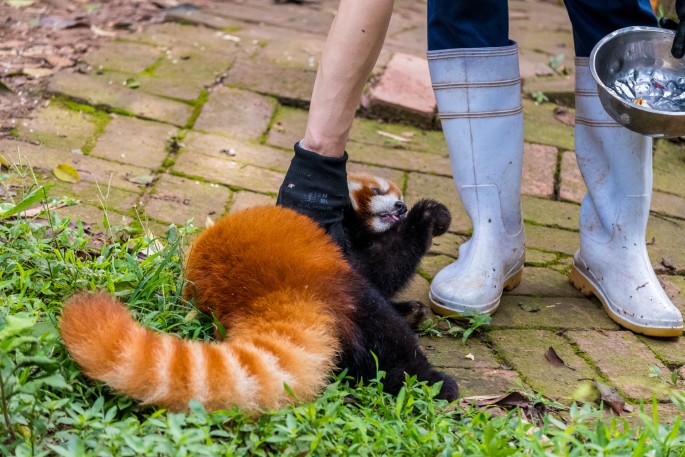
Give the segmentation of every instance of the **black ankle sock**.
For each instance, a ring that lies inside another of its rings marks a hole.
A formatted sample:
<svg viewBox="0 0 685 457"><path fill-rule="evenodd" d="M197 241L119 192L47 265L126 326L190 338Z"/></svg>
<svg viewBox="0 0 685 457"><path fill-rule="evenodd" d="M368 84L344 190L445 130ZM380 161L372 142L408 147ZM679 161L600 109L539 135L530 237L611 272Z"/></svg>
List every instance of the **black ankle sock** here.
<svg viewBox="0 0 685 457"><path fill-rule="evenodd" d="M345 211L349 204L349 196L347 184L346 162L348 157L346 151L342 158L333 158L320 155L304 149L299 142L294 145L295 153L278 194L277 205L293 209L312 218L328 232L341 247L345 248L345 238L342 222Z"/></svg>

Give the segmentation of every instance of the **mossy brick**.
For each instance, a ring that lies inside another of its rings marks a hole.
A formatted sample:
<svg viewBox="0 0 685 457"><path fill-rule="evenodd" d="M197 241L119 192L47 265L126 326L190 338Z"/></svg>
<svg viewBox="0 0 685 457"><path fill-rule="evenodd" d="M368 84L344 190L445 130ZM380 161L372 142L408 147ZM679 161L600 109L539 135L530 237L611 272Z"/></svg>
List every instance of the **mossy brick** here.
<svg viewBox="0 0 685 457"><path fill-rule="evenodd" d="M653 338L641 335L638 335L639 340L643 343L664 363L668 365L676 365L681 366L685 365L685 339L681 337L671 338Z"/></svg>
<svg viewBox="0 0 685 457"><path fill-rule="evenodd" d="M207 6L206 11L220 16L238 20L253 24L264 24L286 28L292 28L322 35L322 40L329 29L335 13L335 9L323 8L308 9L305 15L301 5L286 3L278 4L254 2L242 3L228 2L216 2Z"/></svg>
<svg viewBox="0 0 685 457"><path fill-rule="evenodd" d="M392 15L384 46L384 49L389 50L406 52L418 56L425 56L427 47L427 26L425 18L426 12L411 6L400 6L401 13ZM399 3L395 2L396 8Z"/></svg>
<svg viewBox="0 0 685 457"><path fill-rule="evenodd" d="M572 74L562 74L556 73L549 65L551 55L537 50L519 48L519 61L521 70L522 84L522 93L532 98L532 94L537 93L541 93L548 97L549 100L555 103L560 103L566 106L574 106L575 102L574 91L574 78ZM574 68L574 63L565 58L563 64L569 71L573 72Z"/></svg>
<svg viewBox="0 0 685 457"><path fill-rule="evenodd" d="M460 245L464 243L469 237L448 232L438 237L433 237L432 245L428 251L432 254L441 254L455 257L457 256Z"/></svg>
<svg viewBox="0 0 685 457"><path fill-rule="evenodd" d="M266 141L267 144L289 150L292 150L294 144L302 139L305 133L307 123L308 113L306 110L279 105L272 122Z"/></svg>
<svg viewBox="0 0 685 457"><path fill-rule="evenodd" d="M417 301L428 304L428 297L429 285L428 281L416 273L409 281L405 288L399 291L393 298L394 301Z"/></svg>
<svg viewBox="0 0 685 457"><path fill-rule="evenodd" d="M522 198L523 219L530 223L552 228L560 228L573 231L579 230L579 206L575 204L556 201L523 195Z"/></svg>
<svg viewBox="0 0 685 457"><path fill-rule="evenodd" d="M503 395L510 392L520 390L524 384L516 371L503 369L483 369L447 368L443 370L458 382L461 397L489 395Z"/></svg>
<svg viewBox="0 0 685 457"><path fill-rule="evenodd" d="M100 137L91 152L92 156L103 158L114 161L154 169L161 166L168 154L166 149L168 145L168 139L177 133L178 128L165 124L152 122L124 116L115 116L107 126L104 133Z"/></svg>
<svg viewBox="0 0 685 457"><path fill-rule="evenodd" d="M523 99L524 115L524 138L526 142L554 146L564 149L574 150L574 128L564 124L555 118L554 111L555 105L551 103L545 103L536 105L534 101Z"/></svg>
<svg viewBox="0 0 685 457"><path fill-rule="evenodd" d="M123 76L111 80L111 74L95 75L85 75L76 73L60 72L53 77L48 86L50 92L62 95L96 107L101 107L111 110L121 110L139 117L165 122L179 126L184 126L192 114L192 106L162 98L124 87L122 83L127 77Z"/></svg>
<svg viewBox="0 0 685 457"><path fill-rule="evenodd" d="M421 345L432 364L439 368L493 369L497 369L501 368L500 364L497 360L494 353L486 343L473 337L469 338L464 344L460 337L456 338L446 335L440 337L432 336L423 336L419 339ZM451 325L461 325L459 322Z"/></svg>
<svg viewBox="0 0 685 457"><path fill-rule="evenodd" d="M554 182L557 165L557 156L558 152L557 147L526 143L524 145L521 189L521 193L524 194L548 198L552 197L554 193Z"/></svg>
<svg viewBox="0 0 685 457"><path fill-rule="evenodd" d="M180 154L174 165L174 171L190 177L198 177L205 180L226 185L237 188L263 193L276 194L284 178L284 174L261 168L232 161L196 153L185 152Z"/></svg>
<svg viewBox="0 0 685 457"><path fill-rule="evenodd" d="M127 41L138 42L157 45L165 49L172 49L176 47L185 47L190 46L200 51L225 52L229 55L233 55L236 49L239 48L240 44L226 39L226 35L222 32L206 28L167 22L168 23L150 25L141 31L127 36Z"/></svg>
<svg viewBox="0 0 685 457"><path fill-rule="evenodd" d="M575 152L571 151L564 151L562 155L560 175L559 194L562 200L580 203L584 197L587 191L585 184L577 164Z"/></svg>
<svg viewBox="0 0 685 457"><path fill-rule="evenodd" d="M435 154L448 158L448 150L443 132L438 130L427 130L408 125L388 123L376 120L357 118L353 124L350 133L350 141L354 144L362 144L355 148L362 148L362 145L412 151ZM408 140L404 142L387 137L384 133L394 135ZM449 168L443 172L449 173Z"/></svg>
<svg viewBox="0 0 685 457"><path fill-rule="evenodd" d="M681 276L660 274L657 278L660 284L673 304L680 310L681 314L685 314L685 277Z"/></svg>
<svg viewBox="0 0 685 457"><path fill-rule="evenodd" d="M352 143L348 143L348 150L351 151L350 158L351 161L360 162L404 170L447 176L451 176L451 171L448 158L439 155L405 150L365 145L361 147L357 147Z"/></svg>
<svg viewBox="0 0 685 457"><path fill-rule="evenodd" d="M277 104L274 99L251 92L227 87L219 86L210 91L208 101L203 105L202 110L194 125L194 129L210 133L215 133L227 135L236 138L257 140L266 132Z"/></svg>
<svg viewBox="0 0 685 457"><path fill-rule="evenodd" d="M523 278L519 286L515 289L509 292L510 295L522 295L534 297L552 297L583 298L584 296L571 285L567 276L563 275L556 271L549 268L532 267L526 266L523 271Z"/></svg>
<svg viewBox="0 0 685 457"><path fill-rule="evenodd" d="M564 7L562 3L554 2L542 2L534 8L530 8L526 0L512 0L509 12L513 28L515 32L524 27L531 28L534 30L554 30L571 32L571 25ZM561 49L572 48L570 44L565 46ZM554 42L548 44L553 46Z"/></svg>
<svg viewBox="0 0 685 457"><path fill-rule="evenodd" d="M300 105L305 106L309 103L316 74L315 69L307 69L277 65L260 59L250 59L242 57L237 59L227 76L225 83L233 87L268 95Z"/></svg>
<svg viewBox="0 0 685 457"><path fill-rule="evenodd" d="M659 140L655 142L655 147L653 157L653 186L654 190L685 197L685 144L681 143L677 144L666 140Z"/></svg>
<svg viewBox="0 0 685 457"><path fill-rule="evenodd" d="M423 258L421 262L419 267L419 271L423 274L427 275L432 279L441 269L454 262L455 258L445 255L428 255Z"/></svg>
<svg viewBox="0 0 685 457"><path fill-rule="evenodd" d="M651 211L659 214L682 219L685 218L685 198L681 196L669 194L658 191L653 191L650 209Z"/></svg>
<svg viewBox="0 0 685 457"><path fill-rule="evenodd" d="M522 80L522 86L526 80L534 77L539 74L551 75L552 71L547 64L543 62L544 54L534 51L536 50L523 49L519 47L518 51L519 59L520 76Z"/></svg>
<svg viewBox="0 0 685 457"><path fill-rule="evenodd" d="M162 51L159 47L136 43L115 40L106 44L100 48L87 53L82 59L93 67L94 71L102 69L134 74L141 72L152 65L163 55Z"/></svg>
<svg viewBox="0 0 685 457"><path fill-rule="evenodd" d="M81 181L77 183L67 183L59 181L50 173L42 180L42 184L51 184L55 186L49 190L49 195L54 196L67 196L75 199L86 205L124 213L138 205L140 197L140 191L134 192L113 187L102 186L92 182Z"/></svg>
<svg viewBox="0 0 685 457"><path fill-rule="evenodd" d="M575 106L575 101L574 86L575 80L572 74L563 75L556 73L550 76L534 76L526 78L522 81L522 93L534 100L533 94L541 93L545 95L550 102L564 106ZM574 65L573 61L565 61L564 66L570 66L570 71L573 72Z"/></svg>
<svg viewBox="0 0 685 457"><path fill-rule="evenodd" d="M137 205L139 197L139 192L132 192L112 187L100 186L92 182L81 181L77 183L69 183L58 180L50 170L34 170L34 174L23 174L11 173L10 177L2 181L2 187L6 186L18 193L17 200L34 188L36 183L42 186L52 186L48 191L48 197L69 197L79 202L76 206L86 205L101 208L111 209L122 213Z"/></svg>
<svg viewBox="0 0 685 457"><path fill-rule="evenodd" d="M310 33L301 29L274 27L264 25L260 27L247 27L235 32L235 35L241 38L245 44L257 41L260 45L257 58L261 61L267 62L277 67L294 68L316 71L325 41L320 35Z"/></svg>
<svg viewBox="0 0 685 457"><path fill-rule="evenodd" d="M533 50L540 54L540 60L543 64L549 62L551 56L563 54L564 58L561 63L573 73L574 54L573 47L573 37L567 14L563 8L559 8L557 15L561 15L567 20L562 24L551 25L549 21L549 14L544 16L539 15L545 19L538 24L530 17L531 10L537 9L537 4L535 8L527 8L526 11L527 18L515 22L515 26L512 30L512 38L518 43L519 47L528 50ZM572 84L570 90L574 90Z"/></svg>
<svg viewBox="0 0 685 457"><path fill-rule="evenodd" d="M235 61L235 56L230 55L226 52L220 53L207 50L201 51L194 47L175 47L166 51L163 57L150 72L134 77L140 84L140 90L151 94L190 101L196 100L204 89L216 83L217 77L227 71Z"/></svg>
<svg viewBox="0 0 685 457"><path fill-rule="evenodd" d="M146 215L152 218L181 225L192 219L195 226L204 226L207 218L216 219L224 213L230 196L230 191L224 187L181 177L169 175L162 175L156 184L152 193L146 195L143 200Z"/></svg>
<svg viewBox="0 0 685 457"><path fill-rule="evenodd" d="M545 227L526 223L524 227L526 238L526 246L542 250L561 253L569 255L573 255L579 246L579 233L561 229Z"/></svg>
<svg viewBox="0 0 685 457"><path fill-rule="evenodd" d="M229 213L234 213L241 210L257 206L261 206L274 205L276 201L275 197L248 191L233 192L233 198L230 204L230 208Z"/></svg>
<svg viewBox="0 0 685 457"><path fill-rule="evenodd" d="M430 128L435 117L436 103L431 83L427 62L425 58L402 52L395 52L382 74L377 77L375 82L364 95L362 99L362 106L366 109L370 116L386 120L395 120L408 124Z"/></svg>
<svg viewBox="0 0 685 457"><path fill-rule="evenodd" d="M646 239L648 242L647 248L650 260L655 269L660 272L670 273L669 269L663 265L662 260L667 259L680 272L685 271L685 244L683 241L683 233L685 233L685 221L663 217L659 217L651 216L648 222L646 234Z"/></svg>
<svg viewBox="0 0 685 457"><path fill-rule="evenodd" d="M183 153L203 154L218 158L227 159L238 162L271 169L285 173L290 164L293 154L282 150L267 146L261 145L255 142L218 135L206 134L193 131L187 134L183 141Z"/></svg>
<svg viewBox="0 0 685 457"><path fill-rule="evenodd" d="M405 195L405 199L408 204L412 204L421 199L426 198L432 198L442 203L450 210L452 218L452 222L450 226L450 231L465 233L471 230L471 222L458 196L454 182L452 178L437 176L421 173L409 173Z"/></svg>
<svg viewBox="0 0 685 457"><path fill-rule="evenodd" d="M98 119L90 114L69 109L58 103L50 103L47 107L41 108L33 112L33 117L18 124L17 129L18 138L33 142L38 142L52 148L67 150L81 149L89 143L98 130Z"/></svg>
<svg viewBox="0 0 685 457"><path fill-rule="evenodd" d="M103 233L107 230L103 223L105 214L103 210L94 206L82 204L60 208L55 211L61 218L68 218L71 222L76 223L80 221L84 224L88 225L91 231L97 233ZM119 225L131 224L132 218L114 210L107 210L107 218L111 227Z"/></svg>
<svg viewBox="0 0 685 457"><path fill-rule="evenodd" d="M0 140L0 152L12 163L24 165L28 164L35 168L50 172L59 164L68 164L76 169L82 181L97 183L105 191L109 185L116 188L137 192L141 186L129 180L139 176L150 175L150 170L140 167L116 163L98 158L34 145L11 140Z"/></svg>
<svg viewBox="0 0 685 457"><path fill-rule="evenodd" d="M525 265L532 267L543 267L553 263L557 263L558 255L554 253L549 253L541 251L535 249L527 248L525 252Z"/></svg>
<svg viewBox="0 0 685 457"><path fill-rule="evenodd" d="M576 354L572 346L565 338L547 330L523 330L491 330L488 335L492 342L495 350L519 373L524 382L538 392L551 399L568 403L574 399L574 393L580 384L579 379L598 377L592 368L583 358ZM545 355L551 346L556 353L567 365L557 366L548 361Z"/></svg>
<svg viewBox="0 0 685 457"><path fill-rule="evenodd" d="M567 296L555 297L523 296L505 292L497 312L493 315L491 326L501 328L535 328L558 329L603 329L615 330L619 327L609 318L598 303L583 297L575 297L571 298ZM562 294L568 295L567 291Z"/></svg>
<svg viewBox="0 0 685 457"><path fill-rule="evenodd" d="M567 257L562 257L558 258L557 263L548 266L548 268L552 269L566 276L570 274L571 267L573 263L573 258L569 256Z"/></svg>
<svg viewBox="0 0 685 457"><path fill-rule="evenodd" d="M241 23L235 20L213 14L202 9L172 9L165 13L165 19L168 21L173 21L188 25L190 24L203 26L218 30L229 29L239 26Z"/></svg>
<svg viewBox="0 0 685 457"><path fill-rule="evenodd" d="M681 275L658 275L657 277L660 283L673 303L677 307L685 314L685 276Z"/></svg>
<svg viewBox="0 0 685 457"><path fill-rule="evenodd" d="M666 380L670 380L670 371L655 356L644 343L639 340L636 335L628 331L609 331L605 332L587 331L569 331L566 335L611 383L615 387L632 400L650 400L654 394L661 401L668 399L668 386L655 377L650 377L650 366L657 366Z"/></svg>

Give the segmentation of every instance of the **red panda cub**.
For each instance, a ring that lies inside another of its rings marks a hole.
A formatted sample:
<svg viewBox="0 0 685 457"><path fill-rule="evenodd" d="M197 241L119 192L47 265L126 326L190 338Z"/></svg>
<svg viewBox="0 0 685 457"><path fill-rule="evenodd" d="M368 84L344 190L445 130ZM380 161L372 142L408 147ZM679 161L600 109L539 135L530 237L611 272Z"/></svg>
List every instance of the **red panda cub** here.
<svg viewBox="0 0 685 457"><path fill-rule="evenodd" d="M339 246L313 220L290 209L279 207L255 207L226 216L200 234L191 246L186 265L185 298L194 300L199 310L215 316L227 330L227 340L214 343L189 341L143 328L132 317L126 307L108 294L80 293L66 301L59 329L68 351L88 376L105 382L115 390L144 403L179 411L187 409L189 400L196 399L208 410L236 407L255 413L315 398L327 384L331 371L346 369L351 377L369 379L376 375L375 353L379 369L385 371L384 390L396 394L402 386L406 373L431 384L443 382L438 398L453 400L459 395L455 380L433 368L419 347L417 338L389 300L388 291L401 288L403 284L388 285L388 278L365 278L369 257L356 251L361 241L388 234L411 217L413 211L388 210L385 204L375 203L374 197L391 195L395 202L402 200L395 185L387 181L364 178L361 189L351 176L351 192L370 195L373 208L367 216L351 211L349 225L351 253L346 258ZM433 209L421 209L421 219L431 233L436 232ZM367 200L356 198L357 208L367 207ZM294 399L284 388L285 383L296 394ZM392 223L378 226L371 218Z"/></svg>
<svg viewBox="0 0 685 457"><path fill-rule="evenodd" d="M351 174L348 178L351 206L343 221L347 233L349 260L353 267L375 286L375 288L389 300L410 282L422 258L430 247L433 237L444 234L450 226L451 218L449 211L445 206L433 200L420 200L409 210L404 202L402 193L394 182L379 177L362 174ZM395 309L403 315L414 328L422 321L429 309L424 303L414 302L392 302Z"/></svg>

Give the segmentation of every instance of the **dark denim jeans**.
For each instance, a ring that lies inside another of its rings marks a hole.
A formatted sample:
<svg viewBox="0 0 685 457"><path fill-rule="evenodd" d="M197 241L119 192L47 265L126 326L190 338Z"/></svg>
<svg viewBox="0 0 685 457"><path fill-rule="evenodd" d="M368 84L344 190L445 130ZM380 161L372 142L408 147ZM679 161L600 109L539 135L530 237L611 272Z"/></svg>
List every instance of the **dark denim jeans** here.
<svg viewBox="0 0 685 457"><path fill-rule="evenodd" d="M509 45L508 0L428 0L428 50L463 48L494 47ZM576 56L587 57L596 43L607 34L623 27L638 25L657 26L657 21L652 11L649 0L564 0L572 24Z"/></svg>

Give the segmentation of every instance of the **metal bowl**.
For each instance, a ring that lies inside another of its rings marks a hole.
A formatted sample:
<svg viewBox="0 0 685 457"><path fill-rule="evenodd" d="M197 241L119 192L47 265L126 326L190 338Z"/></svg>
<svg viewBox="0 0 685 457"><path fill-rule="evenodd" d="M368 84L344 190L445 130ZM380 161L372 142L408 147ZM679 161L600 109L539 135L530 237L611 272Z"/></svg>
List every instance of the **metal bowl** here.
<svg viewBox="0 0 685 457"><path fill-rule="evenodd" d="M660 69L685 78L685 60L673 58L670 52L675 32L668 30L650 27L634 26L618 30L604 37L593 49L589 62L591 72L598 85L599 97L604 108L616 122L633 131L652 137L677 137L685 135L685 111L664 111L641 106L621 98L610 88L618 78L633 69Z"/></svg>

